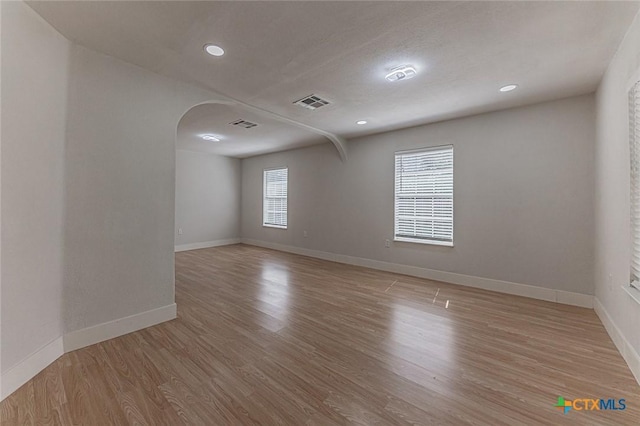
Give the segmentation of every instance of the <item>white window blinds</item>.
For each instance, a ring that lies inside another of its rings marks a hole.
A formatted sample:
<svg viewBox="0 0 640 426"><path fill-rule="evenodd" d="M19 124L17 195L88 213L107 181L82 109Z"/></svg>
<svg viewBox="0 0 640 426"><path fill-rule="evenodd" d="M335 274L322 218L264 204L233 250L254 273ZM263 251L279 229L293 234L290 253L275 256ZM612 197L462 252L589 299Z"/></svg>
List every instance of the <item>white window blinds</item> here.
<svg viewBox="0 0 640 426"><path fill-rule="evenodd" d="M413 242L453 246L453 146L443 146L428 149L402 152L396 152L395 158L395 240Z"/></svg>
<svg viewBox="0 0 640 426"><path fill-rule="evenodd" d="M632 236L631 241L632 245L631 276L632 285L640 289L640 272L640 82L637 82L631 89L629 93L629 126L631 170L631 214Z"/></svg>
<svg viewBox="0 0 640 426"><path fill-rule="evenodd" d="M287 206L288 168L279 168L275 169L264 170L263 183L263 226L282 228L287 228Z"/></svg>

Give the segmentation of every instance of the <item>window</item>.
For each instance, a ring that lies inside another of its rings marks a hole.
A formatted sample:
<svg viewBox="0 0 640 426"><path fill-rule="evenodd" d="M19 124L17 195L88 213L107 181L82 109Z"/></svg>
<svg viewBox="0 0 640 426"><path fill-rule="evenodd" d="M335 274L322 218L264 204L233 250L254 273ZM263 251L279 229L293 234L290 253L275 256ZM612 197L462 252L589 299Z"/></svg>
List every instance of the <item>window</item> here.
<svg viewBox="0 0 640 426"><path fill-rule="evenodd" d="M395 153L395 233L394 240L398 241L453 246L453 146L451 145L419 150L400 152Z"/></svg>
<svg viewBox="0 0 640 426"><path fill-rule="evenodd" d="M264 170L263 183L263 226L287 229L287 198L288 172L288 168L278 168L276 169Z"/></svg>
<svg viewBox="0 0 640 426"><path fill-rule="evenodd" d="M640 187L640 82L638 82L630 89L629 96L629 128L631 169L631 208L632 242L631 277L632 286L640 289Z"/></svg>

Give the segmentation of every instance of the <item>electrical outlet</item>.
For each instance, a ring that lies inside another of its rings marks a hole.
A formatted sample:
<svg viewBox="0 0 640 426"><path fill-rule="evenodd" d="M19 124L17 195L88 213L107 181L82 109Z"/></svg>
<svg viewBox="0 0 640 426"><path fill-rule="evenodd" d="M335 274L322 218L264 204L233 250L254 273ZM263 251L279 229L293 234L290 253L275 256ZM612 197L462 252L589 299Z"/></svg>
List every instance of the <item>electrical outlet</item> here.
<svg viewBox="0 0 640 426"><path fill-rule="evenodd" d="M178 230L178 234L181 235L183 235L183 231L182 228L179 228Z"/></svg>
<svg viewBox="0 0 640 426"><path fill-rule="evenodd" d="M390 241L391 240L387 239L385 241L385 248L390 248Z"/></svg>
<svg viewBox="0 0 640 426"><path fill-rule="evenodd" d="M305 231L303 231L303 237L306 238L308 237L308 233L305 229Z"/></svg>

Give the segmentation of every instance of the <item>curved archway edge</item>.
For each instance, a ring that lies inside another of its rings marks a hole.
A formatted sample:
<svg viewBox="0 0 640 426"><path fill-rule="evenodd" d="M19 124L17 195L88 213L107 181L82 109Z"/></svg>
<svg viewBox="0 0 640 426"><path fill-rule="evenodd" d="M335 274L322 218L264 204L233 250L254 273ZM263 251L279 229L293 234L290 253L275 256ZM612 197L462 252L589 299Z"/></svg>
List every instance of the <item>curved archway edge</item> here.
<svg viewBox="0 0 640 426"><path fill-rule="evenodd" d="M332 133L307 125L272 112L240 101L232 100L227 100L214 99L202 102L201 102L192 106L186 111L182 115L178 121L178 125L182 119L191 109L200 105L211 104L216 104L238 106L260 115L301 128L310 132L323 136L332 142L343 162L347 161L347 143L345 139Z"/></svg>

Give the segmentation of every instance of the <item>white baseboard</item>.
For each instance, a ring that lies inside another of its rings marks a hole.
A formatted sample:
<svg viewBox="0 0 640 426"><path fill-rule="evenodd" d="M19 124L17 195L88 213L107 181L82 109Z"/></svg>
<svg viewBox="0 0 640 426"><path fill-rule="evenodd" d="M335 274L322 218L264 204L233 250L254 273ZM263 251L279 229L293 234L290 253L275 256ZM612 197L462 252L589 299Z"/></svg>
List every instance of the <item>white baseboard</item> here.
<svg viewBox="0 0 640 426"><path fill-rule="evenodd" d="M588 295L517 283L473 276L424 268L381 261L313 250L252 239L242 239L242 243L331 261L401 274L477 288L570 305L588 308L593 308L593 295Z"/></svg>
<svg viewBox="0 0 640 426"><path fill-rule="evenodd" d="M640 354L638 354L616 325L600 301L594 296L594 309L615 345L625 360L636 380L640 385Z"/></svg>
<svg viewBox="0 0 640 426"><path fill-rule="evenodd" d="M177 305L174 303L169 305L97 325L65 334L63 338L64 348L64 353L69 352L107 340L111 339L167 321L175 319L177 314Z"/></svg>
<svg viewBox="0 0 640 426"><path fill-rule="evenodd" d="M556 293L556 298L555 302L569 305L582 307L589 308L593 309L594 297L593 295L582 294L582 293L569 292L561 290L554 290Z"/></svg>
<svg viewBox="0 0 640 426"><path fill-rule="evenodd" d="M176 303L173 304L83 329L64 334L42 348L27 357L0 377L0 402L65 353L120 336L176 318Z"/></svg>
<svg viewBox="0 0 640 426"><path fill-rule="evenodd" d="M3 374L0 379L0 401L7 397L35 376L41 371L57 359L64 353L63 346L63 338L59 337L33 353Z"/></svg>
<svg viewBox="0 0 640 426"><path fill-rule="evenodd" d="M208 248L227 245L237 244L241 243L241 239L237 238L233 239L227 239L211 241L194 243L178 245L175 246L175 252L179 252L199 249Z"/></svg>

